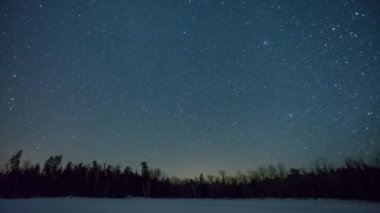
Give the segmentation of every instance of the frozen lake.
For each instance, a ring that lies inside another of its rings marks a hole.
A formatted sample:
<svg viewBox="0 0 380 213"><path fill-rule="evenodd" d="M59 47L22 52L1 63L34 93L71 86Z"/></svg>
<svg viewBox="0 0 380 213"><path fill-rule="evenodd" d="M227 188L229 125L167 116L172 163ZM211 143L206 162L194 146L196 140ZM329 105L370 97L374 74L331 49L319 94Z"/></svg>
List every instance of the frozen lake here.
<svg viewBox="0 0 380 213"><path fill-rule="evenodd" d="M318 200L266 199L262 200L215 200L207 199L203 200L185 199L144 199L140 198L132 199L115 199L81 198L39 198L35 199L16 199L10 200L4 199L0 199L0 213L22 213L35 212L42 213L46 212L63 213L68 213L79 212L84 213L89 212L93 213L102 212L163 212L167 213L172 212L208 212L232 212L236 213L245 212L274 213L274 212L321 213L334 213L338 212L351 213L380 213L380 203L374 203L354 201Z"/></svg>

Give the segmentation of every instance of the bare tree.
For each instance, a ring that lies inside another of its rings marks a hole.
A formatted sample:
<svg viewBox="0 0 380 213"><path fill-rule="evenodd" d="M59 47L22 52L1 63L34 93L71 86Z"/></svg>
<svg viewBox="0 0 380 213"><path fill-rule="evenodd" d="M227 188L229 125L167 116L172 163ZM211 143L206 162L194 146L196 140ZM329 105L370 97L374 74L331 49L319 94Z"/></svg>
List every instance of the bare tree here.
<svg viewBox="0 0 380 213"><path fill-rule="evenodd" d="M11 172L15 172L16 173L20 171L20 160L22 152L22 150L20 150L10 158L10 166Z"/></svg>

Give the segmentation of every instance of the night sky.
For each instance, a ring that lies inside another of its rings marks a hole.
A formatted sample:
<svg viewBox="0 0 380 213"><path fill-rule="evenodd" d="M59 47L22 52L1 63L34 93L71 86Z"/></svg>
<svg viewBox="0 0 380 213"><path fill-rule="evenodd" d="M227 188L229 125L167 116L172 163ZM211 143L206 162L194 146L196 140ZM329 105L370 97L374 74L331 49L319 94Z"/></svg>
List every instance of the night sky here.
<svg viewBox="0 0 380 213"><path fill-rule="evenodd" d="M323 157L337 165L349 157L369 159L380 152L380 1L323 1L243 1L239 0L221 1L191 0L129 1L1 0L0 8L0 163L4 165L15 150L24 149L24 159L42 163L51 155L62 154L65 161L110 163L139 169L140 161L147 161L151 167L163 169L168 175L194 176L200 173L216 173L220 168L232 173L283 162L286 168L308 166L316 159Z"/></svg>

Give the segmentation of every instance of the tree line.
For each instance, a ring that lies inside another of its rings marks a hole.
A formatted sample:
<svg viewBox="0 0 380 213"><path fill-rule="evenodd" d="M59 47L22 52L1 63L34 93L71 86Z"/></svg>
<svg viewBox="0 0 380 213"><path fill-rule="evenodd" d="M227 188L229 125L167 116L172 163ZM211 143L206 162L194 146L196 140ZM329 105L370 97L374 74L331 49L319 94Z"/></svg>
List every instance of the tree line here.
<svg viewBox="0 0 380 213"><path fill-rule="evenodd" d="M7 164L6 169L0 172L0 197L9 198L52 197L72 196L81 197L110 197L114 198L133 197L172 198L324 198L369 200L380 201L380 157L376 158L370 163L355 159L347 159L344 165L339 168L332 167L326 160L321 159L315 162L311 169L286 169L283 165L263 167L245 173L239 173L235 175L227 175L224 170L220 170L218 175L207 175L201 174L195 178L185 178L167 177L158 169L149 169L147 162L142 162L140 171L134 171L128 166L123 169L119 166L102 165L95 161L90 164L75 164L69 162L63 167L62 162L62 155L50 156L42 166L25 161L21 167L21 161L22 149L12 156Z"/></svg>

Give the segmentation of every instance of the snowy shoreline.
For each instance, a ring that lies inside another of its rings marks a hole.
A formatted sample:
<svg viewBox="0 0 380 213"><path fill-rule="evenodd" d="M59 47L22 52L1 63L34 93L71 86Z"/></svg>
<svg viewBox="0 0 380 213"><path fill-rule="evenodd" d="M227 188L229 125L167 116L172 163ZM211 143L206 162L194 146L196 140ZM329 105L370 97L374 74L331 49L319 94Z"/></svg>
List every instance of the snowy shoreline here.
<svg viewBox="0 0 380 213"><path fill-rule="evenodd" d="M252 211L264 213L277 212L306 212L310 213L319 212L333 213L337 212L358 213L371 213L380 212L380 203L361 201L333 200L329 199L175 199L133 198L112 198L62 197L60 198L43 198L21 199L0 199L0 212L6 213L31 212L49 212L53 211L57 213L74 212L168 212L252 212Z"/></svg>

